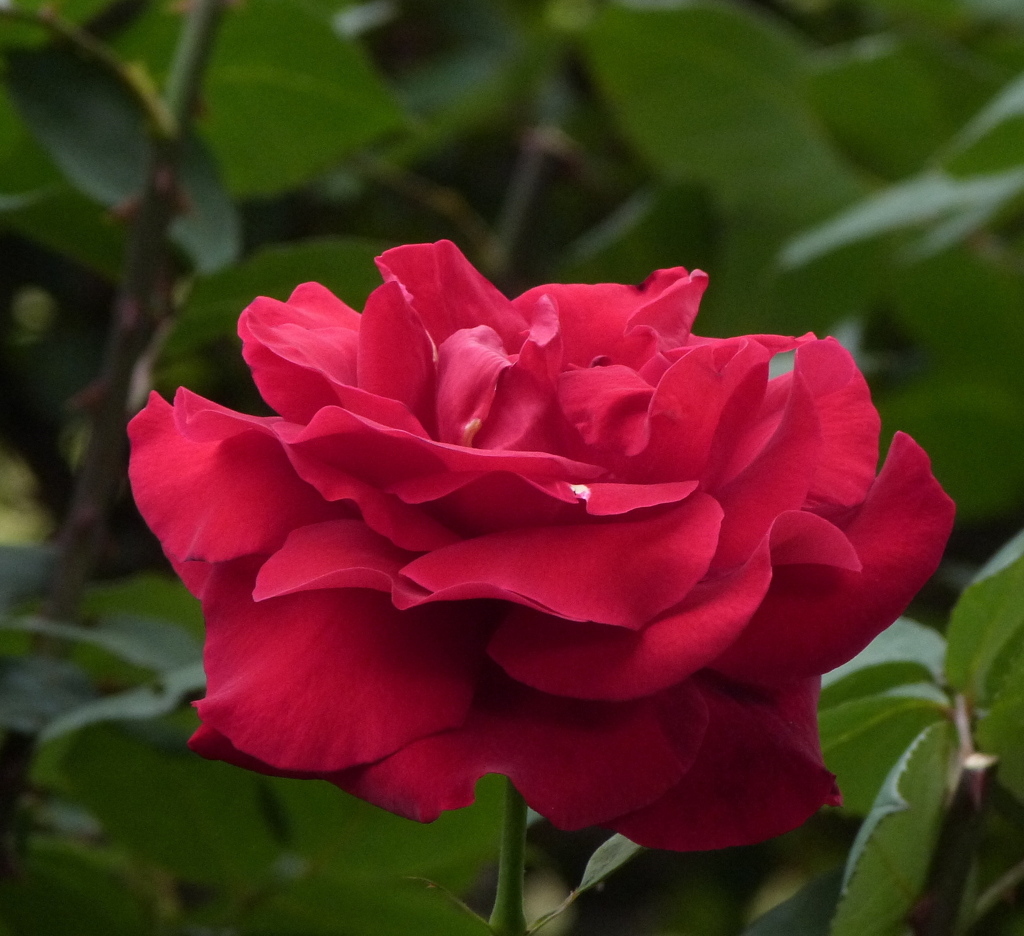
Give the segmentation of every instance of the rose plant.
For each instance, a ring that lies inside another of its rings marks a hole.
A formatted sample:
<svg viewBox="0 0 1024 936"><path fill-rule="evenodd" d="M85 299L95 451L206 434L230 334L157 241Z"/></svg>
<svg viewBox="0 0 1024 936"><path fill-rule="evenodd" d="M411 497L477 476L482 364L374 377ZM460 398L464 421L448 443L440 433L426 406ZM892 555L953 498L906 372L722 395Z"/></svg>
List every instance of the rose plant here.
<svg viewBox="0 0 1024 936"><path fill-rule="evenodd" d="M451 244L443 242L390 249L377 261L384 278L360 315L317 284L300 285L287 302L259 297L240 316L243 353L272 417L242 415L180 389L172 407L156 394L132 423L131 481L139 508L206 614L208 687L191 747L200 754L269 774L324 779L392 812L425 822L472 801L477 778L492 771L508 776L530 806L564 830L601 825L648 846L686 850L751 843L791 829L840 795L820 753L815 710L821 674L848 660L897 617L938 565L954 512L915 441L898 433L877 476L879 420L862 373L835 339L757 335L720 339L691 334L707 276L680 268L656 271L641 285L546 285L508 301ZM791 370L771 378L772 358L794 351Z"/></svg>

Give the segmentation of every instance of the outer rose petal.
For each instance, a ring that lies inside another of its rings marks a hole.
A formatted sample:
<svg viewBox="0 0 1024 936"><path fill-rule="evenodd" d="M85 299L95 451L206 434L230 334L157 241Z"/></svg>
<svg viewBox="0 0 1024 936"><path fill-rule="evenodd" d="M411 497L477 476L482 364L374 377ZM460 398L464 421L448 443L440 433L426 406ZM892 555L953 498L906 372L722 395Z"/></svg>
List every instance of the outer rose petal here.
<svg viewBox="0 0 1024 936"><path fill-rule="evenodd" d="M928 457L908 435L897 433L881 472L863 505L840 525L864 565L862 573L820 566L794 565L780 567L763 605L739 640L713 666L732 678L758 683L774 684L824 673L852 658L903 611L937 567L953 522L955 507L931 474Z"/></svg>
<svg viewBox="0 0 1024 936"><path fill-rule="evenodd" d="M406 245L386 251L376 261L386 281L396 281L400 283L437 347L457 330L484 325L493 328L500 336L507 351L517 351L528 326L526 318L486 279L470 264L454 244L445 239L433 244Z"/></svg>
<svg viewBox="0 0 1024 936"><path fill-rule="evenodd" d="M682 604L640 631L565 620L522 607L513 609L498 628L488 647L489 655L517 680L545 692L585 699L620 700L652 695L679 683L715 659L741 632L767 592L772 573L766 542L744 567L718 580L696 586Z"/></svg>
<svg viewBox="0 0 1024 936"><path fill-rule="evenodd" d="M471 804L476 780L493 771L508 775L529 805L561 829L576 829L600 823L658 798L676 782L692 761L703 736L707 717L700 694L683 688L668 710L653 699L616 703L578 701L540 694L495 673L479 697L463 727L418 741L382 761L332 780L351 792L390 811L421 821L432 821L443 811Z"/></svg>
<svg viewBox="0 0 1024 936"><path fill-rule="evenodd" d="M208 679L207 695L197 706L201 719L230 739L236 748L276 768L309 772L335 771L385 757L417 738L461 724L469 708L487 631L479 603L398 612L385 594L362 589L336 589L304 592L254 603L250 596L259 560L247 559L215 566L204 593L207 634L204 658Z"/></svg>
<svg viewBox="0 0 1024 936"><path fill-rule="evenodd" d="M219 561L257 552L268 553L278 548L292 527L335 517L342 513L338 506L326 503L316 490L297 477L278 441L240 418L217 440L195 442L180 435L172 407L154 392L146 408L133 419L128 429L133 446L129 474L137 506L168 554L179 560L196 559Z"/></svg>
<svg viewBox="0 0 1024 936"><path fill-rule="evenodd" d="M257 576L253 596L256 601L300 591L339 588L367 588L389 592L400 568L415 557L415 553L400 549L359 520L337 520L298 528L290 534L283 547L264 563Z"/></svg>
<svg viewBox="0 0 1024 936"><path fill-rule="evenodd" d="M717 541L721 510L713 498L697 493L681 505L653 518L615 523L511 530L478 537L429 553L403 568L403 575L441 597L504 597L574 620L595 621L637 629L681 600L706 572Z"/></svg>
<svg viewBox="0 0 1024 936"><path fill-rule="evenodd" d="M753 843L784 833L806 821L821 805L838 803L833 776L822 763L816 717L819 680L809 680L773 691L753 690L708 678L695 678L709 710L709 725L696 762L674 788L651 806L604 824L644 846L680 850L706 850Z"/></svg>

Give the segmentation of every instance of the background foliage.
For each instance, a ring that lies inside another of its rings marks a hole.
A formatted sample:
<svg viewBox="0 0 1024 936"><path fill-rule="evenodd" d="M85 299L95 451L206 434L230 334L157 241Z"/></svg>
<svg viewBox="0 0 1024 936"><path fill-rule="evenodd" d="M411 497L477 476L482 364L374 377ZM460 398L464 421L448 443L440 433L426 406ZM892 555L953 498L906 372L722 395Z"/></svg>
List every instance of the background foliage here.
<svg viewBox="0 0 1024 936"><path fill-rule="evenodd" d="M548 925L543 933L724 936L920 934L955 853L969 857L957 929L985 936L1024 935L1024 913L1012 903L1024 876L1024 570L1021 536L988 561L1024 524L1024 8L1014 0L651 0L612 4L593 0L237 0L226 9L206 71L193 133L183 143L170 262L156 329L135 367L130 407L151 384L168 396L180 384L237 409L261 411L233 334L238 313L258 293L284 298L299 281L320 280L357 308L379 281L371 257L389 245L449 237L510 294L546 281L640 281L656 266L703 267L712 277L697 329L711 335L757 332L834 334L852 349L871 381L886 431L907 430L932 454L936 474L959 505L958 526L943 567L910 613L854 662L827 677L820 707L824 748L847 804L766 845L698 855L642 854ZM54 550L41 545L66 522L73 476L82 461L129 230L137 219L155 118L144 108L166 81L187 4L157 0L3 0L0 16L0 543L0 699L3 849L17 873L0 884L0 934L142 934L474 934L482 929L421 878L486 907L501 796L484 780L477 805L426 828L395 818L318 783L271 780L191 756L183 745L195 721L186 702L202 693L200 612L168 572L121 484L77 615L48 615L40 601L54 575ZM563 835L538 822L531 831L533 915L552 909L579 880L600 832ZM1001 761L973 765L989 796L961 822L954 788L973 746ZM19 739L29 739L24 792L16 804ZM586 885L633 852L607 851Z"/></svg>

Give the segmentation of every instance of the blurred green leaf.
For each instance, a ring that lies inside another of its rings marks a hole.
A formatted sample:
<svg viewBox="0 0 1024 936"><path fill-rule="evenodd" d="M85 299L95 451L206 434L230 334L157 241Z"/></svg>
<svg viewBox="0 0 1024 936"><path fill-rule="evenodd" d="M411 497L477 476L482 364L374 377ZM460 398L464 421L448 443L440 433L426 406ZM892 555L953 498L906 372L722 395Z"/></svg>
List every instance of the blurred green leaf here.
<svg viewBox="0 0 1024 936"><path fill-rule="evenodd" d="M901 617L879 634L864 650L851 660L821 677L823 687L828 687L860 670L888 663L909 663L916 664L937 679L941 678L945 656L945 640L938 632L907 617Z"/></svg>
<svg viewBox="0 0 1024 936"><path fill-rule="evenodd" d="M1024 488L1024 396L1005 386L992 374L975 370L969 375L937 372L917 381L898 394L879 399L878 406L889 432L898 428L910 433L929 454L936 476L957 504L958 519L965 521L990 517L1018 501ZM991 366L993 373L1004 365L997 350L992 357Z"/></svg>
<svg viewBox="0 0 1024 936"><path fill-rule="evenodd" d="M161 673L149 683L93 700L66 710L48 723L41 733L41 740L49 741L92 724L109 721L153 719L171 713L187 699L200 695L205 687L205 674L201 662L193 662Z"/></svg>
<svg viewBox="0 0 1024 936"><path fill-rule="evenodd" d="M339 37L332 29L328 16L297 0L252 0L227 12L205 80L206 115L202 123L209 141L223 167L229 188L237 194L272 193L299 185L331 167L338 159L384 134L400 129L405 121L394 100L356 45Z"/></svg>
<svg viewBox="0 0 1024 936"><path fill-rule="evenodd" d="M37 838L19 878L0 881L0 924L9 936L136 936L152 931L148 916L126 880L115 874L98 859L84 850Z"/></svg>
<svg viewBox="0 0 1024 936"><path fill-rule="evenodd" d="M8 80L12 97L28 127L70 182L86 195L108 208L125 207L142 193L150 153L145 123L137 103L107 71L67 50L48 48L13 52L8 55ZM235 260L240 250L241 233L237 213L220 182L217 166L203 144L191 139L184 148L180 177L186 209L172 224L171 237L189 253L200 271L213 271Z"/></svg>
<svg viewBox="0 0 1024 936"><path fill-rule="evenodd" d="M473 882L482 862L496 856L501 822L502 785L489 776L478 783L476 804L468 808L444 813L435 823L424 825L390 814L344 793L323 781L273 779L269 782L282 804L289 846L317 866L354 881L395 880L406 877L428 878L457 893Z"/></svg>
<svg viewBox="0 0 1024 936"><path fill-rule="evenodd" d="M120 580L95 583L90 586L83 602L83 613L94 618L113 617L127 614L167 620L183 627L194 636L202 638L204 631L203 615L200 602L186 588L180 579L161 574L147 572L134 575Z"/></svg>
<svg viewBox="0 0 1024 936"><path fill-rule="evenodd" d="M948 171L963 175L998 172L1024 164L1024 74L1007 84L963 129L946 150L943 161Z"/></svg>
<svg viewBox="0 0 1024 936"><path fill-rule="evenodd" d="M246 936L338 936L340 925L347 933L380 936L482 936L491 932L486 924L457 909L421 881L378 883L370 887L345 877L322 874L295 881L277 889L245 917L239 931Z"/></svg>
<svg viewBox="0 0 1024 936"><path fill-rule="evenodd" d="M41 596L45 592L54 568L55 560L54 550L48 546L26 545L0 545L0 613L23 599Z"/></svg>
<svg viewBox="0 0 1024 936"><path fill-rule="evenodd" d="M910 693L922 691L926 686L912 686L877 696L855 699L820 712L820 726L824 759L827 765L836 775L843 797L845 810L865 815L871 808L877 794L893 764L910 743L927 726L946 718L949 708L931 694L938 692L933 688L920 696L899 694L904 691Z"/></svg>
<svg viewBox="0 0 1024 936"><path fill-rule="evenodd" d="M929 172L874 194L825 222L800 234L786 244L779 259L784 266L799 267L825 254L856 242L927 224L935 225L928 236L917 246L920 254L934 253L962 239L985 224L1024 190L1024 169L988 175L978 175L959 180L939 172Z"/></svg>
<svg viewBox="0 0 1024 936"><path fill-rule="evenodd" d="M143 117L128 93L108 72L65 49L46 48L37 50L10 52L7 57L7 80L12 100L32 133L71 182L87 195L106 206L117 205L140 192L144 183L147 148Z"/></svg>
<svg viewBox="0 0 1024 936"><path fill-rule="evenodd" d="M588 32L586 48L589 63L624 130L643 155L670 179L695 179L712 183L734 204L770 201L785 216L806 218L833 209L858 191L819 134L805 100L803 51L791 34L751 8L702 1L670 6L633 7L608 5Z"/></svg>
<svg viewBox="0 0 1024 936"><path fill-rule="evenodd" d="M975 575L971 584L975 584L996 574L1011 565L1024 554L1024 529L1022 529L994 553Z"/></svg>
<svg viewBox="0 0 1024 936"><path fill-rule="evenodd" d="M371 291L382 283L372 259L383 250L383 244L354 238L319 240L266 248L239 264L216 274L197 280L168 343L168 354L185 353L226 334L234 334L238 318L244 308L261 294L285 301L299 283L317 281L359 310Z"/></svg>
<svg viewBox="0 0 1024 936"><path fill-rule="evenodd" d="M85 642L98 646L132 664L158 670L168 670L199 661L201 657L201 647L193 637L175 625L163 621L142 617L125 615L102 620L95 626L86 627L56 622L43 618L24 617L0 621L0 628L25 631L75 642Z"/></svg>
<svg viewBox="0 0 1024 936"><path fill-rule="evenodd" d="M986 705L998 691L1008 663L1015 650L1024 645L1024 556L997 573L967 588L953 610L948 631L947 674L950 684L963 692L977 705Z"/></svg>
<svg viewBox="0 0 1024 936"><path fill-rule="evenodd" d="M90 682L80 668L68 661L39 656L0 658L0 726L29 734L38 733L55 718L95 698L95 693Z"/></svg>
<svg viewBox="0 0 1024 936"><path fill-rule="evenodd" d="M158 864L188 881L217 883L234 882L253 888L266 877L280 849L265 817L265 778L224 764L207 761L182 748L180 753L161 750L112 727L94 726L75 735L64 760L64 769L72 794L99 820L114 843L141 859Z"/></svg>
<svg viewBox="0 0 1024 936"><path fill-rule="evenodd" d="M839 868L816 877L793 896L756 920L744 930L742 936L829 936L831 922L839 897L844 869Z"/></svg>
<svg viewBox="0 0 1024 936"><path fill-rule="evenodd" d="M851 850L846 869L844 888L831 929L831 936L904 936L907 916L925 882L940 827L950 758L953 748L952 728L947 722L924 729L891 770Z"/></svg>
<svg viewBox="0 0 1024 936"><path fill-rule="evenodd" d="M814 104L840 145L860 164L888 179L896 179L916 172L922 164L947 138L948 132L942 100L942 89L912 53L908 44L891 33L864 37L843 46L831 46L814 56L810 85Z"/></svg>

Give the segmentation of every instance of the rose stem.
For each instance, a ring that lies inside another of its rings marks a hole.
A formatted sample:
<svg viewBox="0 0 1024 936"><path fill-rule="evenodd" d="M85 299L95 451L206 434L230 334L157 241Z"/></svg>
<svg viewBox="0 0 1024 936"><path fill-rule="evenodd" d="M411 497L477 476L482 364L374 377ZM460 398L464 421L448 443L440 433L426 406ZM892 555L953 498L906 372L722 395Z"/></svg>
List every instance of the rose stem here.
<svg viewBox="0 0 1024 936"><path fill-rule="evenodd" d="M123 481L127 408L136 364L144 355L159 318L167 311L170 281L167 234L179 204L178 167L224 0L192 0L179 40L164 100L150 110L155 114L166 113L167 119L149 120L150 154L145 188L133 216L122 281L115 302L102 369L96 384L87 446L76 477L71 505L57 537L57 563L42 614L63 622L76 617L85 585L100 552L106 517ZM9 731L0 752L0 865L0 878L17 874L15 841L16 805L26 785L36 741L31 733ZM38 650L53 651L45 643Z"/></svg>
<svg viewBox="0 0 1024 936"><path fill-rule="evenodd" d="M506 779L503 825L498 874L498 886L489 926L497 936L523 936L526 932L526 923L523 906L525 848L527 821L527 804L510 779Z"/></svg>

